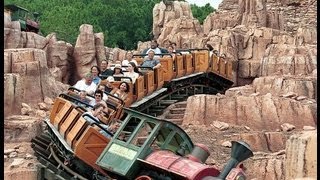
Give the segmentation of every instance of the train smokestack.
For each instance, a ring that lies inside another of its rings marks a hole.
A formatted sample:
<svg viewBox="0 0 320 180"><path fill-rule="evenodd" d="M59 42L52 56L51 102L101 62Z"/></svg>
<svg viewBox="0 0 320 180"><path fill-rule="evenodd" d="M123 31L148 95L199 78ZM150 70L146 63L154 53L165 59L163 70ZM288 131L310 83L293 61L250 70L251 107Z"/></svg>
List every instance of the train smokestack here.
<svg viewBox="0 0 320 180"><path fill-rule="evenodd" d="M219 175L218 178L225 179L225 178L231 170L231 169L235 167L241 162L253 156L253 153L250 147L246 142L242 141L232 141L231 156L231 157L227 163L223 170Z"/></svg>

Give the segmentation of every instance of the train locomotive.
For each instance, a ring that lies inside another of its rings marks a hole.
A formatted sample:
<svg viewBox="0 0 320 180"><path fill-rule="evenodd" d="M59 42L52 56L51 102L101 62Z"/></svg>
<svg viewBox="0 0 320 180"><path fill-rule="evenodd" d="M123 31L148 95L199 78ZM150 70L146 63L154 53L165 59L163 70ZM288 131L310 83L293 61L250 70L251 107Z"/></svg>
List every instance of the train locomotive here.
<svg viewBox="0 0 320 180"><path fill-rule="evenodd" d="M200 144L194 144L184 130L174 123L141 113L127 108L123 108L125 117L121 122L121 126L114 134L110 132L112 138L107 138L92 127L93 124L97 125L105 131L109 131L101 127L98 123L89 124L84 117L89 115L83 115L85 109L64 98L67 95L62 95L55 100L49 119L44 119L48 129L41 135L36 137L32 140L32 146L38 158L42 165L44 179L49 179L53 176L57 179L89 179L169 179L192 179L196 180L207 179L245 179L244 173L238 164L253 155L248 144L244 142L233 142L231 158L224 169L220 173L220 170L214 166L205 165L205 162L210 153L204 145Z"/></svg>

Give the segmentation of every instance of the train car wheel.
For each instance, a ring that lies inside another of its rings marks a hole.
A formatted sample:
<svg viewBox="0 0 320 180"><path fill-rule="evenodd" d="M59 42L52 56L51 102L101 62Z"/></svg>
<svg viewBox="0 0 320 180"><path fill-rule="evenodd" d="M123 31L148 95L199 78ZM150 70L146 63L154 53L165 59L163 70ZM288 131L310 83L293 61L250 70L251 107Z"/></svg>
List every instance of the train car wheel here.
<svg viewBox="0 0 320 180"><path fill-rule="evenodd" d="M143 175L138 177L134 180L152 180L152 178L146 175Z"/></svg>

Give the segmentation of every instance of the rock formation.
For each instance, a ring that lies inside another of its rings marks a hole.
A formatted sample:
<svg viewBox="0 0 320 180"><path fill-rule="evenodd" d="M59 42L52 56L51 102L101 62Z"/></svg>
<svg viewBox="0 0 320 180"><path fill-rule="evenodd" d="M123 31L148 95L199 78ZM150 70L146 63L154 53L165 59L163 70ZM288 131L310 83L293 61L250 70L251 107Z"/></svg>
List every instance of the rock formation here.
<svg viewBox="0 0 320 180"><path fill-rule="evenodd" d="M160 46L165 47L169 41L176 42L178 49L185 45L191 48L203 48L208 42L221 54L225 54L227 60L234 63L234 87L226 91L225 95L198 95L190 97L185 108L184 119L181 126L189 133L194 141L208 145L212 153L207 162L222 167L230 154L230 141L235 140L244 140L250 144L255 155L244 163L249 178L262 179L271 179L316 178L316 157L315 153L317 117L317 77L317 40L316 0L224 0L220 5L218 10L207 17L202 25L193 16L188 3L175 1L169 5L160 2L153 8L153 34ZM33 169L25 177L36 178L36 171L33 163L24 163L22 158L31 158L15 143L25 143L42 130L41 121L47 114L54 97L81 78L92 65L98 65L103 58L115 62L124 59L126 51L118 48L104 47L104 34L94 33L92 25L84 24L79 27L80 33L74 47L69 43L57 40L54 32L45 37L29 32L21 32L19 22L12 22L10 16L4 12L4 92L5 118L4 123L5 139L5 178L13 179L22 172L14 174L6 173L10 169L19 166ZM148 47L150 42L138 42L137 54Z"/></svg>
<svg viewBox="0 0 320 180"><path fill-rule="evenodd" d="M66 90L67 85L55 80L53 76L50 73L47 64L46 54L45 51L38 49L25 48L21 49L4 49L4 96L5 112L5 116L12 114L20 114L21 104L24 103L28 103L36 105L44 100L45 96L51 97L52 98L57 96L61 92Z"/></svg>

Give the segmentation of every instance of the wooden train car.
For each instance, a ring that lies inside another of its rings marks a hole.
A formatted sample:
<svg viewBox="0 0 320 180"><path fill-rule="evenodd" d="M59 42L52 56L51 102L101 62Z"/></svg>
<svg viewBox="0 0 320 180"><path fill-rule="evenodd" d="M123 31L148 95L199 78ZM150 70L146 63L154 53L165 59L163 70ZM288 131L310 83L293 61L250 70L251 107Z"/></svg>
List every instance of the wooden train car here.
<svg viewBox="0 0 320 180"><path fill-rule="evenodd" d="M155 54L160 57L159 59L162 67L157 69L140 68L144 75L140 75L134 84L132 82L130 78L126 77L116 77L114 82L110 83L117 88L121 81L125 81L129 83L130 88L127 99L125 101L125 106L143 112L143 110L152 105L145 102L147 101L156 103L155 98L150 98L160 93L167 94L178 91L179 88L186 87L190 87L198 83L210 88L215 89L214 93L223 93L223 91L231 87L233 83L233 63L224 59L216 54L210 56L210 52L206 49L189 49L187 50L179 50L179 52L172 54ZM142 62L145 55L147 54L134 54L134 58L137 62L139 67ZM108 84L107 80L102 80L101 84ZM105 79L105 76L100 78Z"/></svg>

